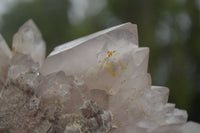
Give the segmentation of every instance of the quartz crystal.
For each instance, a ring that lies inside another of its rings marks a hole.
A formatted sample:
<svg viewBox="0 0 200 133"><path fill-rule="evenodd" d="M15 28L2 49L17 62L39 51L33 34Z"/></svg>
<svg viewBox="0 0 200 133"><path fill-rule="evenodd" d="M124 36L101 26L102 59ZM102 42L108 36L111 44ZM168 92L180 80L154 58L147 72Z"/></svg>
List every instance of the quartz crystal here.
<svg viewBox="0 0 200 133"><path fill-rule="evenodd" d="M12 44L13 51L19 52L21 53L30 55L34 61L39 63L41 65L43 62L45 57L46 47L45 43L42 38L40 32L32 20L28 20L25 24L21 26L16 34L14 35L13 40L13 46Z"/></svg>
<svg viewBox="0 0 200 133"><path fill-rule="evenodd" d="M70 42L56 47L52 53L44 60L46 46L38 29L32 20L28 20L19 30L14 36L13 41L12 54L1 35L0 37L0 118L0 132L5 133L170 133L199 133L200 129L200 125L193 122L187 122L187 111L176 109L174 104L168 102L169 89L161 86L152 86L150 74L147 72L148 66L149 49L145 47L138 47L137 26L131 23L127 23L110 28Z"/></svg>

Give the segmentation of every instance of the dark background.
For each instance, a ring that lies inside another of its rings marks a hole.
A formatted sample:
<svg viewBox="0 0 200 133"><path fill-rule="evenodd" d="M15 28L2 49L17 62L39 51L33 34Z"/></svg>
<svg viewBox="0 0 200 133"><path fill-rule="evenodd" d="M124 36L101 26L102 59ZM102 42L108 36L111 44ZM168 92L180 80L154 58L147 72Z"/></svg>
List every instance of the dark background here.
<svg viewBox="0 0 200 133"><path fill-rule="evenodd" d="M66 42L112 26L126 22L131 22L138 25L139 38L140 46L150 47L150 51L149 72L152 76L152 81L154 85L166 86L170 88L170 94L169 101L177 104L176 107L187 110L189 115L189 119L200 123L200 104L199 106L200 98L200 0L16 0L9 3L1 6L4 6L5 10L0 17L0 31L10 46L12 43L12 36L24 22L30 18L32 18L40 29L47 44L47 54L56 46Z"/></svg>

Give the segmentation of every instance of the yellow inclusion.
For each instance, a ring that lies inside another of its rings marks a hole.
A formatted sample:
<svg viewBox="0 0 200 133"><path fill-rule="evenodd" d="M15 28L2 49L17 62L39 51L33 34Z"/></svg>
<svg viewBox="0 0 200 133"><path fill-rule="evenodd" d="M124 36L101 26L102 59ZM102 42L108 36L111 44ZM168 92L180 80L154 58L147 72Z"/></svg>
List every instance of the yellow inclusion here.
<svg viewBox="0 0 200 133"><path fill-rule="evenodd" d="M115 50L111 51L107 51L108 57L110 57L117 51Z"/></svg>
<svg viewBox="0 0 200 133"><path fill-rule="evenodd" d="M117 73L113 70L113 68L112 64L109 59L112 55L113 57L113 54L117 51L115 50L111 51L107 51L107 54L108 56L104 58L104 59L101 66L106 69L107 69L110 74L114 77L115 77Z"/></svg>

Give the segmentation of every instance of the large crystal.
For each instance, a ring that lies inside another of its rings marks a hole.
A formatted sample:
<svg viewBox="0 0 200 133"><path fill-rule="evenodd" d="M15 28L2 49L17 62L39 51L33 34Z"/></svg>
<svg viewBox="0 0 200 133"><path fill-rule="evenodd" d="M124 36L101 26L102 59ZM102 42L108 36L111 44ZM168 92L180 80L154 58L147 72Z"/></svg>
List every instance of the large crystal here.
<svg viewBox="0 0 200 133"><path fill-rule="evenodd" d="M14 35L13 40L13 46L12 44L13 51L25 54L27 54L31 56L35 62L37 62L41 65L43 62L45 58L46 47L45 43L42 38L41 34L39 30L36 26L32 20L28 20L26 23L19 28L18 32Z"/></svg>
<svg viewBox="0 0 200 133"><path fill-rule="evenodd" d="M187 113L186 111L175 108L175 104L168 103L169 89L161 86L152 86L151 81L151 77L148 73L148 66L149 48L138 48L137 26L130 23L124 24L110 28L76 40L57 47L47 58L42 65L45 52L45 45L38 30L32 21L29 21L22 26L14 37L13 44L13 53L11 54L4 40L0 37L0 70L5 70L0 72L3 81L0 85L0 132L5 133L170 133L198 133L200 129L200 125L193 122L186 123L187 119Z"/></svg>
<svg viewBox="0 0 200 133"><path fill-rule="evenodd" d="M115 55L123 54L127 54L126 53L127 50L131 50L132 48L137 47L138 42L136 25L134 25L129 23L125 24L124 24L101 31L90 35L70 42L60 46L56 47L55 49L50 55L44 65L42 71L45 74L51 73L56 71L60 69L64 69L64 71L69 73L69 75L73 74L80 75L87 73L91 73L94 71L98 71L96 70L99 66L99 62L101 62L102 66L107 64L108 65L109 65L108 60L103 59L107 57L107 53L104 51L109 51L115 53L112 51L116 51ZM55 61L56 59L58 64L56 65L55 66ZM45 67L46 65L50 65L49 67ZM85 70L89 68L92 70ZM64 62L59 62L62 60ZM80 63L81 65L83 67L80 67ZM67 65L70 67L65 67ZM58 58L59 56L59 60L57 60ZM75 69L70 69L73 68Z"/></svg>

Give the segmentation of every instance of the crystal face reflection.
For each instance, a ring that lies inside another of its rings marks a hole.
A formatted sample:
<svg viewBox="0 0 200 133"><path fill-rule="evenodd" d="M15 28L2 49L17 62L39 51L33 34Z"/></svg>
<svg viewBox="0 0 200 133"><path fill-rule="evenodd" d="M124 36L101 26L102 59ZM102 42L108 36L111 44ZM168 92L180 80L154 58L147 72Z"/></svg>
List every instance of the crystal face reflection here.
<svg viewBox="0 0 200 133"><path fill-rule="evenodd" d="M13 133L56 133L131 133L135 132L140 133L166 133L170 132L183 133L189 132L194 133L198 133L200 128L199 124L191 122L187 122L187 113L186 111L175 108L175 104L168 103L169 88L158 86L152 86L150 74L148 72L148 65L149 49L144 47L142 48L138 46L137 26L131 23L127 23L110 28L70 42L56 47L52 53L44 60L46 47L40 32L31 19L24 24L14 36L12 53L8 48L4 39L0 36L0 108L0 132Z"/></svg>

